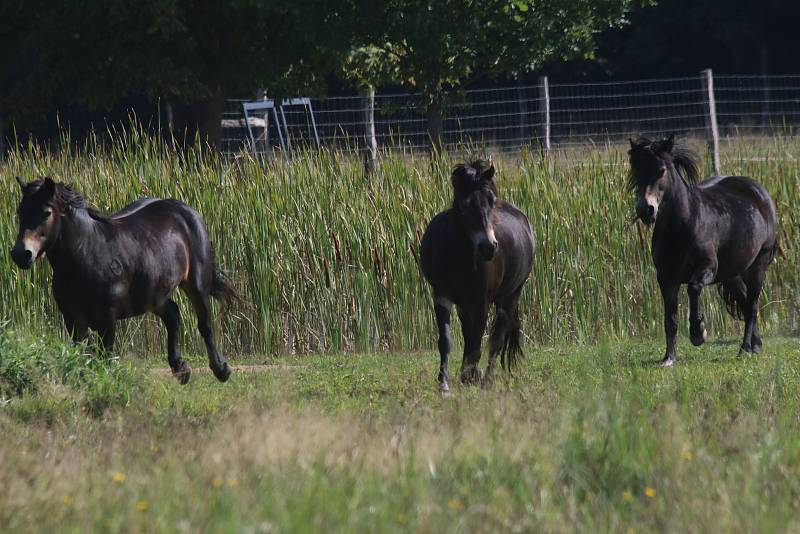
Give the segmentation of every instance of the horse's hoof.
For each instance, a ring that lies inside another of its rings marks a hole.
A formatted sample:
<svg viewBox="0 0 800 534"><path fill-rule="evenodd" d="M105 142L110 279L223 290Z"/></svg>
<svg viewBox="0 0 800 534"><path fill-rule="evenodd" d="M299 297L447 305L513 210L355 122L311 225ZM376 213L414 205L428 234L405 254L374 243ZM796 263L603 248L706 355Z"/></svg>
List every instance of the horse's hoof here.
<svg viewBox="0 0 800 534"><path fill-rule="evenodd" d="M445 381L443 381L439 383L439 387L438 388L440 393L444 394L448 394L450 390L448 383Z"/></svg>
<svg viewBox="0 0 800 534"><path fill-rule="evenodd" d="M741 357L747 356L756 352L752 346L745 345L743 344L740 348L740 350L738 356Z"/></svg>
<svg viewBox="0 0 800 534"><path fill-rule="evenodd" d="M223 362L222 366L218 370L212 367L212 371L216 378L221 382L226 382L229 378L232 372L230 367L227 362Z"/></svg>
<svg viewBox="0 0 800 534"><path fill-rule="evenodd" d="M487 372L481 381L481 388L484 390L490 390L493 386L493 376L492 376Z"/></svg>
<svg viewBox="0 0 800 534"><path fill-rule="evenodd" d="M191 368L187 362L182 361L178 367L178 368L173 370L173 375L176 379L181 385L185 385L189 382L191 375Z"/></svg>
<svg viewBox="0 0 800 534"><path fill-rule="evenodd" d="M469 385L475 385L480 384L481 380L481 373L480 369L476 366L468 366L470 367L463 368L460 374L460 377L462 384Z"/></svg>
<svg viewBox="0 0 800 534"><path fill-rule="evenodd" d="M761 352L763 346L762 341L759 337L753 335L751 343L751 348L753 353L757 354Z"/></svg>
<svg viewBox="0 0 800 534"><path fill-rule="evenodd" d="M676 361L675 358L670 357L666 357L660 361L660 366L664 368L668 368L674 366Z"/></svg>
<svg viewBox="0 0 800 534"><path fill-rule="evenodd" d="M707 331L703 325L702 330L698 329L691 329L690 333L690 337L691 343L695 346L702 346L707 339Z"/></svg>

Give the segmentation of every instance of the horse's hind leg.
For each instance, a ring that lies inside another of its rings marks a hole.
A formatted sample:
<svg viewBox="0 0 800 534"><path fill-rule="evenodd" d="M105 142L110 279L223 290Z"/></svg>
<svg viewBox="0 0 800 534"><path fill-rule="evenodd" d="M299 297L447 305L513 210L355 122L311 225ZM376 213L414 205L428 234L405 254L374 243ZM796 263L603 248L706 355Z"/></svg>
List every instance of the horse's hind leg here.
<svg viewBox="0 0 800 534"><path fill-rule="evenodd" d="M218 352L215 344L211 314L209 292L201 293L199 289L191 285L184 289L191 301L197 317L198 323L198 329L204 341L208 355L210 367L215 376L219 381L223 382L227 381L231 373L231 369L226 361L224 361Z"/></svg>
<svg viewBox="0 0 800 534"><path fill-rule="evenodd" d="M494 322L492 326L490 340L489 357L486 372L483 379L482 385L485 389L491 387L494 377L494 371L498 355L505 351L513 350L516 347L509 347L509 338L515 330L519 328L519 310L518 305L522 286L507 299L496 306L496 313ZM506 352L507 358L511 358L515 355Z"/></svg>
<svg viewBox="0 0 800 534"><path fill-rule="evenodd" d="M766 270L771 260L771 253L762 253L750 267L743 277L747 289L744 307L745 329L742 345L740 350L740 354L748 352L759 353L762 347L762 342L756 325L758 312L758 304L760 295L766 274Z"/></svg>
<svg viewBox="0 0 800 534"><path fill-rule="evenodd" d="M182 384L188 383L191 375L191 369L188 363L181 358L179 342L181 325L180 312L176 303L168 298L161 307L155 310L155 314L161 318L167 330L167 339L168 361L174 377Z"/></svg>

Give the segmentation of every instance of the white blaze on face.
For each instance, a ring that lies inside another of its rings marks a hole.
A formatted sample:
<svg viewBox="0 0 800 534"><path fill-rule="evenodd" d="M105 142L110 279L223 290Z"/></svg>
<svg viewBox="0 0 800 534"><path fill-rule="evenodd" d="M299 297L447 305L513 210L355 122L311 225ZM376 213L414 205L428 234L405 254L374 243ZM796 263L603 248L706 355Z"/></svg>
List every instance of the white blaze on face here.
<svg viewBox="0 0 800 534"><path fill-rule="evenodd" d="M489 225L485 231L477 231L472 233L470 237L472 242L473 246L478 247L482 243L487 242L493 246L497 244L495 233L492 225Z"/></svg>
<svg viewBox="0 0 800 534"><path fill-rule="evenodd" d="M38 258L40 252L43 246L43 239L39 235L37 230L29 230L24 233L22 240L22 243L25 251L29 252L34 260Z"/></svg>

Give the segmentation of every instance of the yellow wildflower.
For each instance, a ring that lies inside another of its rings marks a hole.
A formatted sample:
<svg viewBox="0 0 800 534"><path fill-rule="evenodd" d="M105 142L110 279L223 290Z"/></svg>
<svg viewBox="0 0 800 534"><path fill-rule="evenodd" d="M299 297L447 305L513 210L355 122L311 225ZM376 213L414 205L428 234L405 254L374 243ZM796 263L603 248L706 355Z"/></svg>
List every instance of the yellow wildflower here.
<svg viewBox="0 0 800 534"><path fill-rule="evenodd" d="M463 505L459 500L455 499L451 499L448 503L448 507L455 511L459 511L463 509Z"/></svg>
<svg viewBox="0 0 800 534"><path fill-rule="evenodd" d="M649 487L646 487L644 492L645 494L648 498L652 498L655 497L656 492L654 488L647 486Z"/></svg>
<svg viewBox="0 0 800 534"><path fill-rule="evenodd" d="M113 472L112 479L116 482L121 483L125 481L127 477L124 473L119 472L115 472L114 474Z"/></svg>
<svg viewBox="0 0 800 534"><path fill-rule="evenodd" d="M631 491L630 491L627 490L622 493L622 497L624 501L631 501L635 498L634 497Z"/></svg>
<svg viewBox="0 0 800 534"><path fill-rule="evenodd" d="M218 488L222 486L223 482L224 481L220 478L214 478L213 480L212 478L211 484L214 488Z"/></svg>
<svg viewBox="0 0 800 534"><path fill-rule="evenodd" d="M136 509L141 512L144 512L148 510L150 505L148 501L144 500L141 500L136 503Z"/></svg>

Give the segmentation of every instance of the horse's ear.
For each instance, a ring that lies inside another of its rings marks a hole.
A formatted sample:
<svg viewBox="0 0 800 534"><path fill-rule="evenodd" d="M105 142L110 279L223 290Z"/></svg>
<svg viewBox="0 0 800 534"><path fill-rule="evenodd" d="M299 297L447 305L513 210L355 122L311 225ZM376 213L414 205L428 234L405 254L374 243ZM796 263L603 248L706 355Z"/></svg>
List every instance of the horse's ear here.
<svg viewBox="0 0 800 534"><path fill-rule="evenodd" d="M55 183L50 177L45 177L43 183L39 189L39 190L35 193L46 201L51 200L55 193Z"/></svg>
<svg viewBox="0 0 800 534"><path fill-rule="evenodd" d="M16 176L15 178L20 188L20 189L24 191L26 184L24 181L20 176Z"/></svg>
<svg viewBox="0 0 800 534"><path fill-rule="evenodd" d="M484 171L481 175L481 179L484 181L491 181L495 173L495 169L493 165L491 163L489 167L489 168Z"/></svg>
<svg viewBox="0 0 800 534"><path fill-rule="evenodd" d="M459 189L463 184L463 182L466 176L466 167L463 165L456 165L453 169L451 175L451 183L454 189Z"/></svg>
<svg viewBox="0 0 800 534"><path fill-rule="evenodd" d="M663 153L667 153L671 152L674 147L675 143L675 134L671 134L660 143L658 152Z"/></svg>

